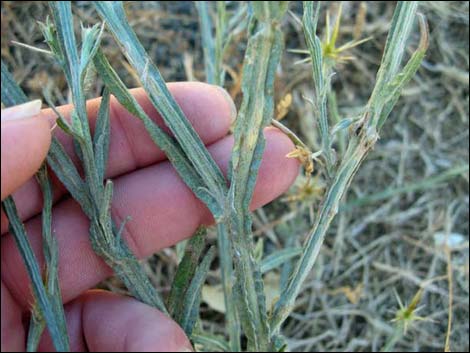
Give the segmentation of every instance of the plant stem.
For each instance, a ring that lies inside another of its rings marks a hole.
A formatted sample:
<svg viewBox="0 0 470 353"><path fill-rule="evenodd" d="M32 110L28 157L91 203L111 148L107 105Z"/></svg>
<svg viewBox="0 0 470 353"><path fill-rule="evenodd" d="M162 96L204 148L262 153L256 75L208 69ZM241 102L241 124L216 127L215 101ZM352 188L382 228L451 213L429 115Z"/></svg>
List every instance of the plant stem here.
<svg viewBox="0 0 470 353"><path fill-rule="evenodd" d="M294 303L303 283L308 275L316 260L328 228L338 211L341 199L348 188L359 166L373 145L373 141L377 140L377 134L371 130L372 134L363 134L357 138L357 143L350 143L346 156L338 169L329 189L324 202L321 207L320 213L304 247L304 251L292 275L288 285L276 304L271 322L271 328L274 332L279 330L280 326L290 313L292 311Z"/></svg>
<svg viewBox="0 0 470 353"><path fill-rule="evenodd" d="M315 106L317 110L320 134L321 138L322 152L325 158L328 176L332 177L334 162L331 146L329 126L327 111L327 104L328 88L327 79L328 73L325 67L323 57L321 41L316 34L316 30L319 16L320 2L304 1L304 12L303 21L305 37L310 54L312 58L312 72L315 90Z"/></svg>
<svg viewBox="0 0 470 353"><path fill-rule="evenodd" d="M327 192L326 196L315 224L307 239L302 256L296 266L287 287L283 291L275 306L271 321L272 334L279 332L281 325L293 309L294 303L303 283L307 277L315 262L330 224L339 210L340 203L359 167L377 141L379 131L398 99L402 88L410 81L419 67L427 48L427 29L423 18L420 18L421 40L419 46L401 72L398 72L402 61L406 43L414 21L417 4L413 2L400 2L395 11L381 67L378 72L377 86L383 91L379 92L376 86L366 107L363 117L351 127L349 144L343 160L338 169ZM308 22L309 15L304 15L304 29L313 33L316 26L316 20L313 24ZM311 2L304 2L306 14L313 11ZM316 57L311 56L314 62Z"/></svg>
<svg viewBox="0 0 470 353"><path fill-rule="evenodd" d="M273 88L276 71L283 48L283 37L279 24L287 8L287 2L252 2L254 18L245 56L242 83L243 101L236 122L234 134L235 142L233 150L229 178L231 182L225 210L229 216L228 227L233 245L236 281L235 291L241 323L248 340L248 348L257 351L264 351L270 348L270 335L268 326L263 282L259 265L254 259L253 252L252 222L249 208L265 144L263 130L271 121L274 109Z"/></svg>
<svg viewBox="0 0 470 353"><path fill-rule="evenodd" d="M211 15L209 11L209 1L195 1L195 5L199 16L200 30L202 38L202 45L204 56L204 61L206 77L206 81L210 84L218 84L217 80L218 74L218 68L215 67L217 62L215 48L212 33L212 22Z"/></svg>
<svg viewBox="0 0 470 353"><path fill-rule="evenodd" d="M226 311L226 322L228 327L230 351L239 352L241 351L240 338L241 335L239 319L233 293L233 282L234 278L233 271L233 264L232 257L227 255L234 253L228 236L227 225L224 223L217 223L217 230L218 242L220 265L221 263L221 272L222 284L224 295L224 299Z"/></svg>

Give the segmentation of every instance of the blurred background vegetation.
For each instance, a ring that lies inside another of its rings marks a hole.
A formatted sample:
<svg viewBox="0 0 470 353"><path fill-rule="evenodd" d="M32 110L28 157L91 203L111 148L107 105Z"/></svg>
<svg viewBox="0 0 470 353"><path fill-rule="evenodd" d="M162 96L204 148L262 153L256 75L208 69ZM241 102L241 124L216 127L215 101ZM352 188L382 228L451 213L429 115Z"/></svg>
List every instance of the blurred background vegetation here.
<svg viewBox="0 0 470 353"><path fill-rule="evenodd" d="M350 351L379 350L388 343L390 349L410 351L443 350L448 337L452 351L469 351L469 173L469 1L422 1L420 10L428 18L430 30L430 47L424 63L417 76L407 88L383 131L380 141L359 172L329 233L313 271L284 330L292 351ZM364 43L343 53L343 60L336 59L332 83L335 95L329 111L343 118L354 116L367 100L372 89L395 3L391 2L352 2L344 2L337 46L356 40L372 37ZM204 81L204 67L197 12L192 1L150 1L146 2L126 2L126 9L133 26L167 81L194 80ZM58 105L69 101L65 80L57 66L44 56L13 44L14 41L45 48L36 21L44 21L49 13L46 2L20 1L1 1L1 56L31 98L41 97L43 88L49 90ZM276 80L277 117L315 150L319 149L313 108L307 100L314 95L311 79L311 65L302 61L306 56L295 50L306 49L301 26L295 17L301 15L301 2L292 1L283 25L286 36L286 48ZM286 195L255 212L255 234L259 240L259 248L266 256L275 249L300 245L311 225L325 184L314 172L314 183L307 187L302 176ZM204 328L216 334L222 333L221 293L217 286L220 279L216 263L204 291L204 302L201 315ZM156 286L164 293L168 291L178 261L175 249L166 249L149 259L147 268ZM241 31L235 37L225 61L227 73L226 87L236 102L240 101L240 78L242 58L246 42L245 32ZM103 42L107 53L129 87L138 86L137 79L110 36L106 34ZM75 1L73 10L84 24L96 23L98 16L87 1ZM331 25L337 17L339 2L324 1L319 26L321 35L325 35L327 9ZM265 276L268 297L275 298L284 270L275 269ZM109 279L101 286L119 291L123 287L114 279ZM101 95L101 84L94 82L89 91L90 97ZM416 46L419 34L417 30L409 51ZM239 6L239 2L229 2L229 9Z"/></svg>

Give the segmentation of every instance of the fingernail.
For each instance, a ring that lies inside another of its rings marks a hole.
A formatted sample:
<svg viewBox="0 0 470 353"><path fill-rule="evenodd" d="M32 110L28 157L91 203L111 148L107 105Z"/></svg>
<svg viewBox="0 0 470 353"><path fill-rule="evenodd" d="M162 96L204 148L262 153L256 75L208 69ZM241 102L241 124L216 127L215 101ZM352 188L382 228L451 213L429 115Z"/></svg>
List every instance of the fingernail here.
<svg viewBox="0 0 470 353"><path fill-rule="evenodd" d="M39 114L41 110L42 104L41 100L38 99L22 104L4 109L1 112L1 122L8 121L17 120L29 118Z"/></svg>
<svg viewBox="0 0 470 353"><path fill-rule="evenodd" d="M222 94L229 105L230 107L230 114L231 122L232 124L235 120L237 116L237 109L234 103L232 98L228 92L223 88L219 86L216 86Z"/></svg>
<svg viewBox="0 0 470 353"><path fill-rule="evenodd" d="M194 351L186 347L182 347L182 348L177 351L180 352L192 352Z"/></svg>

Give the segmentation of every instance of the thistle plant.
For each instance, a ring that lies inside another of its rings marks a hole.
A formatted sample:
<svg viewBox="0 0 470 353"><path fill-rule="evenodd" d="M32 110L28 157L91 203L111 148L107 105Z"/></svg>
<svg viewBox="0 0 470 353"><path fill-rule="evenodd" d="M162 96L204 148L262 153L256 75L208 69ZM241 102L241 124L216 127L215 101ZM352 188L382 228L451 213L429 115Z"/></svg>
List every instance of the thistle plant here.
<svg viewBox="0 0 470 353"><path fill-rule="evenodd" d="M420 16L421 40L418 48L402 68L406 45L416 17L417 2L398 2L374 89L360 117L336 120L334 127L328 109L331 98L330 67L325 61L328 53L316 32L321 3L304 1L303 29L312 64L314 97L322 149L314 153L294 134L280 123L273 123L289 135L299 148L291 157L302 158L305 166L311 166L314 158L321 158L327 177L327 190L314 224L302 248L287 248L260 260L255 256L250 205L265 145L263 129L274 121L274 84L284 45L282 23L288 7L288 1L251 2L248 7L242 6L233 18L229 21L225 1L216 3L216 21L213 25L209 2L196 2L202 29L207 81L221 86L225 83L224 56L234 34L246 27L248 39L243 64L242 92L243 98L235 125L233 150L227 180L169 91L161 74L127 20L122 2L95 1L94 5L103 22L90 28L82 28L82 42L79 51L74 31L70 2L50 2L53 21L46 21L42 28L51 55L62 68L72 95L74 109L69 123L58 111L58 125L73 138L84 176L80 173L57 139L53 140L47 160L48 164L83 210L90 222L90 240L93 248L115 272L133 296L173 317L193 341L202 345L230 351L283 351L287 344L281 333L282 325L294 308L296 298L313 266L328 230L357 171L378 139L380 131L398 100L402 90L412 78L419 67L427 47L427 31L424 19ZM216 222L218 251L226 311L226 341L213 338L199 323L199 306L201 291L216 250L212 247L206 251L205 231L201 229L187 244L167 301L162 300L122 237L124 223L116 225L111 216L113 183L105 177L110 132L109 103L111 93L133 115L142 122L153 142L163 150L182 179L211 212ZM100 48L102 34L105 29L110 31L125 57L134 69L150 101L162 117L172 136L156 125L132 96ZM84 81L89 71L96 69L105 86L94 134L91 134L85 104ZM294 259L296 265L284 267L284 281L280 296L273 308L267 308L262 273ZM56 316L46 315L48 306L59 310L57 302L51 303L44 299L35 280L35 294L52 336L64 337ZM344 141L344 153L336 156L333 142L336 134L347 132ZM40 174L45 195L50 195L44 174ZM48 258L53 269L57 256L52 250ZM20 240L22 234L21 225L12 221ZM50 211L45 217L45 229L50 228ZM56 280L51 280L50 291L58 289ZM10 207L8 216L15 220L14 208ZM337 32L330 39L334 49ZM5 94L2 81L2 102Z"/></svg>
<svg viewBox="0 0 470 353"><path fill-rule="evenodd" d="M399 307L399 309L397 310L395 318L391 321L395 323L394 332L385 345L382 349L383 352L388 352L392 351L395 345L399 340L402 337L406 334L409 327L413 325L418 321L426 321L427 319L417 315L418 311L422 308L418 306L422 298L423 293L424 289L421 287L416 293L413 297L410 303L406 306L404 306L400 298L396 292L395 293Z"/></svg>
<svg viewBox="0 0 470 353"><path fill-rule="evenodd" d="M291 311L302 284L305 280L312 267L319 252L328 228L338 211L341 200L357 171L369 152L374 146L379 136L379 132L397 101L403 88L412 78L423 60L428 45L426 21L420 16L421 40L417 49L400 72L400 68L406 47L406 42L413 25L418 4L417 2L400 2L395 11L391 29L388 36L380 68L377 74L377 81L369 101L364 109L364 113L357 121L345 124L349 125L349 142L345 154L332 179L313 228L310 233L304 246L304 251L293 272L289 282L276 305L271 320L271 326L273 330L278 330ZM316 71L322 67L316 67L315 58L321 56L321 47L313 44L319 41L314 38L318 17L318 11L312 2L304 2L304 18L303 22L307 41L312 43L309 47L311 52L314 75L318 80L322 75ZM322 135L322 142L331 140ZM330 132L325 132L320 128L321 134ZM320 109L320 119L322 119L322 114Z"/></svg>
<svg viewBox="0 0 470 353"><path fill-rule="evenodd" d="M372 37L368 37L360 39L356 39L356 34L354 35L354 39L339 46L337 44L340 35L342 11L343 7L343 2L340 3L333 26L330 25L330 14L327 10L325 29L326 32L323 41L321 41L322 51L322 55L324 58L327 66L333 67L337 64L344 64L356 58L346 52L372 39ZM309 50L298 49L294 49L290 52L310 55L305 59L298 62L300 63L312 61ZM359 17L358 22L363 24L365 14L362 5L360 7L358 17Z"/></svg>

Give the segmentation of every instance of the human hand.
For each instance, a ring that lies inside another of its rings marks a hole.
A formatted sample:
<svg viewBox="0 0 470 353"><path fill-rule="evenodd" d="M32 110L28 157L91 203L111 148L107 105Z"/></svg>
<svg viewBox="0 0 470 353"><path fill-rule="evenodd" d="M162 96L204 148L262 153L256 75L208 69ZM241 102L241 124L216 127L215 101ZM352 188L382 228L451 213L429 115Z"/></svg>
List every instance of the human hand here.
<svg viewBox="0 0 470 353"><path fill-rule="evenodd" d="M72 351L189 351L191 345L177 324L157 310L128 297L105 291L92 289L101 281L112 274L111 270L93 251L88 239L89 222L76 202L68 196L64 187L53 177L54 192L53 223L52 228L59 245L59 275ZM140 121L132 116L112 98L111 103L111 125L110 150L106 176L114 180L113 217L118 222L131 215L123 236L136 256L143 258L174 244L192 235L199 225L213 223L210 212L190 191L176 173L161 151L154 145ZM48 108L39 112L40 106L39 102L3 110L1 128L1 199L13 195L39 262L43 264L40 214L42 206L41 192L33 176L43 162L49 148L54 115ZM225 92L213 86L200 83L172 83L168 87L223 171L227 170L234 139L227 134L236 109ZM12 237L8 232L8 222L2 210L1 220L1 351L24 351L27 329L24 324L32 302L31 285L23 262ZM287 189L296 177L298 169L297 161L284 156L294 148L289 139L276 129L270 128L265 130L266 145L251 208L258 207L274 199ZM141 88L131 91L147 113L162 127L163 123ZM75 161L72 140L57 128L54 133ZM92 129L100 101L98 97L87 104ZM44 335L39 350L50 351L53 347L48 335ZM66 116L70 115L72 106L63 106L58 109Z"/></svg>

